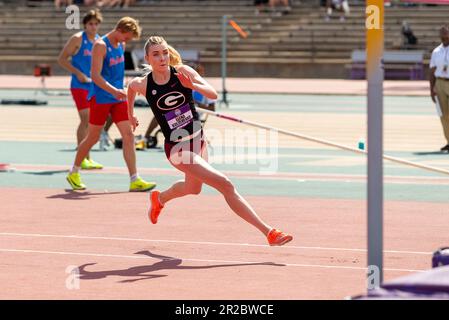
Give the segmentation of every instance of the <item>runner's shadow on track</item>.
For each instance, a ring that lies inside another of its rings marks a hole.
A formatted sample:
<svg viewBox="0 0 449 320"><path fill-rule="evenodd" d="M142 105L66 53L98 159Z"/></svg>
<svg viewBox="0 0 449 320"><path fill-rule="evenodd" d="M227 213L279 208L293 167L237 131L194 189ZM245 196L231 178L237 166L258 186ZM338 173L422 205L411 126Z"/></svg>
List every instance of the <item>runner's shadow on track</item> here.
<svg viewBox="0 0 449 320"><path fill-rule="evenodd" d="M52 195L45 198L50 199L55 199L76 200L87 200L91 199L92 196L102 196L120 194L129 193L129 191L106 192L101 192L79 191L74 191L70 189L65 189L66 193Z"/></svg>
<svg viewBox="0 0 449 320"><path fill-rule="evenodd" d="M165 256L152 253L148 250L136 252L135 254L143 255L152 258L160 259L161 261L150 265L146 265L131 267L127 269L110 270L102 271L93 271L91 272L86 270L87 266L95 265L97 263L90 263L79 266L79 279L84 280L92 280L103 279L109 276L116 276L130 278L134 278L118 281L122 283L130 283L142 280L147 280L169 276L165 274L153 273L164 270L183 270L206 269L231 267L244 266L278 266L276 267L286 266L283 264L278 264L271 262L249 263L220 264L214 265L192 266L182 266L182 259Z"/></svg>
<svg viewBox="0 0 449 320"><path fill-rule="evenodd" d="M100 150L96 148L92 149L91 148L90 152L106 152L116 150L113 148L106 150ZM62 152L72 152L76 153L77 149L60 149L57 151Z"/></svg>
<svg viewBox="0 0 449 320"><path fill-rule="evenodd" d="M66 170L62 170L44 171L31 171L21 172L24 174L41 175L52 175L57 174L70 172L69 171L67 168Z"/></svg>
<svg viewBox="0 0 449 320"><path fill-rule="evenodd" d="M412 154L421 156L430 155L446 155L447 157L448 153L447 152L437 151L433 151L429 152L415 152Z"/></svg>
<svg viewBox="0 0 449 320"><path fill-rule="evenodd" d="M78 150L75 148L67 148L65 149L60 149L57 151L62 152L75 152Z"/></svg>

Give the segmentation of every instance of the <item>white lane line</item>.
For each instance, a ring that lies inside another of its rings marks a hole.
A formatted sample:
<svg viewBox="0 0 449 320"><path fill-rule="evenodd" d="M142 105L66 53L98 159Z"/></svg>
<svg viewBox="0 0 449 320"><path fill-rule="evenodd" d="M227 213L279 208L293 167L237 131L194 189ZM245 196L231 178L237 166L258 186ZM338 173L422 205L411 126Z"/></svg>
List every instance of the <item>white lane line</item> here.
<svg viewBox="0 0 449 320"><path fill-rule="evenodd" d="M93 253L68 252L35 250L13 249L0 248L0 252L21 253L49 254L64 255L90 256L101 257L123 258L136 259L149 259L149 256L139 256L107 254ZM165 259L168 260L178 260L194 262L218 263L239 264L258 264L270 266L272 263L265 261L249 261L227 260L199 259L172 258L174 259ZM278 264L290 267L320 268L333 269L365 270L366 272L366 267L358 267L338 266L324 265L302 264L285 263L275 262ZM410 272L422 272L426 270L401 269L396 269L384 268L385 271Z"/></svg>
<svg viewBox="0 0 449 320"><path fill-rule="evenodd" d="M314 173L304 173L278 172L274 175L262 176L253 171L243 171L227 170L223 173L234 177L258 179L273 179L274 176L276 179L291 180L322 181L349 181L355 183L359 182L366 183L367 175L354 174ZM403 184L432 184L445 185L449 184L449 179L446 177L422 176L402 176L384 175L386 183ZM16 171L23 171L36 170L40 171L51 170L68 170L67 165L50 165L28 164L19 164L11 163L10 166L15 168ZM142 168L138 169L143 173L165 175L178 175L179 171L175 169L157 168ZM122 167L109 167L102 170L89 172L89 174L100 174L127 173L126 168Z"/></svg>
<svg viewBox="0 0 449 320"><path fill-rule="evenodd" d="M128 241L143 242L154 242L167 243L186 244L209 245L232 246L259 247L271 247L268 245L241 243L208 242L194 241L168 240L130 238L116 237L83 236L81 235L62 235L40 234L16 233L4 233L0 233L0 236L32 237L64 238L75 239L104 240ZM292 249L315 250L340 251L367 252L367 249L349 248L318 247L296 246L287 245L276 248L283 249ZM422 255L432 255L432 252L407 251L391 250L384 250L385 253L405 254Z"/></svg>

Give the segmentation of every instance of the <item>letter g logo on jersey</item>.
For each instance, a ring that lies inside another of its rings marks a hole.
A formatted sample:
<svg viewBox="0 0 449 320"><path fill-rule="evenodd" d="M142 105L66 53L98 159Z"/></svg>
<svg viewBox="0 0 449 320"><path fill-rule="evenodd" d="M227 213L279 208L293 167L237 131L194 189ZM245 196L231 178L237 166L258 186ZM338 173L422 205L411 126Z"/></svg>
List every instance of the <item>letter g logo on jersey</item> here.
<svg viewBox="0 0 449 320"><path fill-rule="evenodd" d="M171 110L177 108L182 105L185 101L185 97L182 93L175 91L176 92L171 92L164 95L158 99L157 104L158 108L162 110Z"/></svg>

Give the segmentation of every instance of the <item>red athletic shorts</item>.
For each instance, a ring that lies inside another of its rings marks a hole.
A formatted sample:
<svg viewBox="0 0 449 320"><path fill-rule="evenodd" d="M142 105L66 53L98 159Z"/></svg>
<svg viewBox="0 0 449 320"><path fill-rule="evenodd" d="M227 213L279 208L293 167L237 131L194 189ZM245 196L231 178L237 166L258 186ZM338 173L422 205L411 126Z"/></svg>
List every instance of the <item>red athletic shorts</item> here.
<svg viewBox="0 0 449 320"><path fill-rule="evenodd" d="M88 90L83 89L79 88L71 88L71 93L76 106L78 111L89 108L90 104L91 103L87 100L88 94Z"/></svg>
<svg viewBox="0 0 449 320"><path fill-rule="evenodd" d="M96 103L95 97L92 97L90 101L89 119L89 123L93 125L98 125L103 126L106 122L108 115L111 114L112 119L114 123L120 123L118 122L129 120L128 113L128 105L127 101L122 101L115 103L108 103L100 104Z"/></svg>

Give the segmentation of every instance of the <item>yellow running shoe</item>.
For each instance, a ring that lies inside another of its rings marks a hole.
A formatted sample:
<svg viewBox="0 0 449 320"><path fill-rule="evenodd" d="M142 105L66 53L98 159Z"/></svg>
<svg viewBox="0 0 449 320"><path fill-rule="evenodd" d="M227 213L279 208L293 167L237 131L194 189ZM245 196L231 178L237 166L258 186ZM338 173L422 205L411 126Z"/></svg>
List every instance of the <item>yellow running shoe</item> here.
<svg viewBox="0 0 449 320"><path fill-rule="evenodd" d="M92 160L93 159L88 159L88 161L89 161L92 168L93 169L103 169L103 165Z"/></svg>
<svg viewBox="0 0 449 320"><path fill-rule="evenodd" d="M80 169L87 170L93 169L91 165L89 160L87 158L83 159L83 160L80 167L82 168Z"/></svg>
<svg viewBox="0 0 449 320"><path fill-rule="evenodd" d="M98 169L102 169L103 167L101 164L97 163L94 161L90 159L84 158L81 164L81 169L86 170Z"/></svg>
<svg viewBox="0 0 449 320"><path fill-rule="evenodd" d="M156 187L156 183L152 182L148 182L139 177L134 181L132 183L131 181L129 191L132 192L141 192L148 191Z"/></svg>
<svg viewBox="0 0 449 320"><path fill-rule="evenodd" d="M73 190L85 190L86 188L86 187L82 182L79 173L69 173L66 178Z"/></svg>

